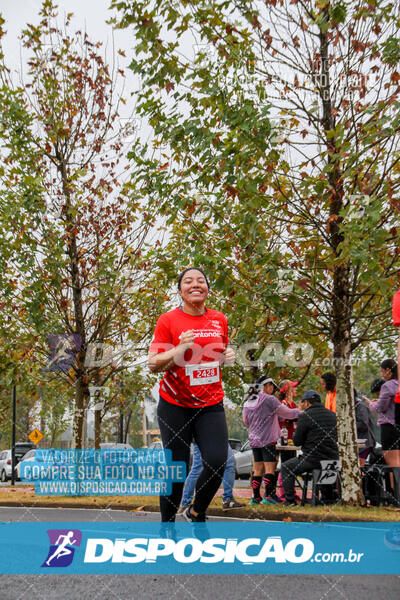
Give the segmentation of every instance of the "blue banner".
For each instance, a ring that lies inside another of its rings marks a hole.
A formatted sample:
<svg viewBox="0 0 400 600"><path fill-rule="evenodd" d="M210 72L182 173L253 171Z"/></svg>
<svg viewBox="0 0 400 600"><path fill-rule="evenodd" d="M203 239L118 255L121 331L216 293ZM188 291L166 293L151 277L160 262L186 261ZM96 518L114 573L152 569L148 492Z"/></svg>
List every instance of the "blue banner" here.
<svg viewBox="0 0 400 600"><path fill-rule="evenodd" d="M20 464L20 477L22 482L34 484L36 495L66 496L143 495L170 495L172 491L172 483L186 480L186 463L172 461L172 450L140 449L106 449L102 450L88 449L79 450L37 449L33 460L22 460Z"/></svg>
<svg viewBox="0 0 400 600"><path fill-rule="evenodd" d="M192 525L187 523L166 524L156 523L36 523L0 523L0 569L2 574L42 574L47 573L92 574L144 574L231 574L400 574L400 523L330 523L232 522L228 524L216 522Z"/></svg>

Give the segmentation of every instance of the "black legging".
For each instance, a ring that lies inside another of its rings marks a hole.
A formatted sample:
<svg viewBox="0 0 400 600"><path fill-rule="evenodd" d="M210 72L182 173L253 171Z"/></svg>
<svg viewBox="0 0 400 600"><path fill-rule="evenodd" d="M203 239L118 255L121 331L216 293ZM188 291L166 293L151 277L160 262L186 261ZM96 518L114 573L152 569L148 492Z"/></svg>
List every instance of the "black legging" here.
<svg viewBox="0 0 400 600"><path fill-rule="evenodd" d="M188 474L189 468L190 446L193 439L198 444L203 460L203 469L197 481L195 497L193 508L195 512L201 514L205 513L209 505L221 483L227 460L228 442L228 434L224 408L222 402L213 406L198 408L188 408L175 405L160 398L157 413L161 436L164 448L172 450L172 461L185 461ZM168 496L160 496L161 521L174 521L182 497L184 482L172 483L172 494Z"/></svg>

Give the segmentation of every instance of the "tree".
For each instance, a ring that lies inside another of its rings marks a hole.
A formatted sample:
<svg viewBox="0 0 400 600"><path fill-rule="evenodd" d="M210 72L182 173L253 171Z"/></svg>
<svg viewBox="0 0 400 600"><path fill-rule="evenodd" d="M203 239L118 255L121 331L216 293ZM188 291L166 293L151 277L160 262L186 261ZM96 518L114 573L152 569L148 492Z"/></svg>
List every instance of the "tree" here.
<svg viewBox="0 0 400 600"><path fill-rule="evenodd" d="M331 347L338 381L337 410L344 503L362 502L353 403L352 353L361 346L393 337L389 325L392 288L398 284L399 256L397 223L399 175L399 22L394 5L378 0L368 3L350 2L267 0L262 6L252 1L199 3L157 1L149 7L142 2L115 2L111 4L120 11L116 20L121 27L132 27L139 41L131 68L143 78L139 107L168 148L169 156L157 162L147 154L136 174L174 224L174 250L189 238L195 250L179 252L181 259L194 258L219 269L215 285L228 299L224 307L242 324L244 334L255 330L244 326L251 320L260 328L268 327L270 335L294 335L300 343L311 342L315 349ZM283 299L276 293L278 267L289 271L294 287ZM190 61L183 54L192 39L202 50Z"/></svg>
<svg viewBox="0 0 400 600"><path fill-rule="evenodd" d="M2 196L0 215L2 230L0 242L2 308L10 315L6 330L14 335L19 329L36 360L46 369L48 379L60 378L75 389L73 436L74 447L81 448L85 408L89 406L90 386L104 387L112 375L128 368L128 361L116 361L112 356L112 349L139 344L151 332L144 316L159 310L160 294L148 284L150 264L147 254L151 249L150 231L154 220L128 181L125 153L135 134L133 116L121 118L123 72L115 63L112 69L101 55L101 44L92 42L84 32L71 32L72 13L66 16L63 29L56 24L56 8L50 0L44 0L38 25L28 25L22 35L22 48L29 54L27 74L21 74L22 84L14 84L3 56L1 66L1 101L4 110L1 123L0 187ZM108 359L94 360L90 350L101 344L109 347ZM55 344L49 359L49 338Z"/></svg>

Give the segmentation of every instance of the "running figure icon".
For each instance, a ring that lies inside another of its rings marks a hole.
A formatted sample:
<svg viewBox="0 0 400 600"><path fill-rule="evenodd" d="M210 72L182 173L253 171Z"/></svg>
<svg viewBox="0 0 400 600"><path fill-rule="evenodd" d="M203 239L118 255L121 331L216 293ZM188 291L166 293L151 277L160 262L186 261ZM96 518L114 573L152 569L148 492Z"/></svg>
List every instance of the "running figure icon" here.
<svg viewBox="0 0 400 600"><path fill-rule="evenodd" d="M73 545L77 543L77 539L73 539L74 531L70 531L65 535L60 534L55 544L58 546L54 553L48 559L45 564L49 566L51 561L55 558L60 558L67 555L72 554L72 550L66 546Z"/></svg>

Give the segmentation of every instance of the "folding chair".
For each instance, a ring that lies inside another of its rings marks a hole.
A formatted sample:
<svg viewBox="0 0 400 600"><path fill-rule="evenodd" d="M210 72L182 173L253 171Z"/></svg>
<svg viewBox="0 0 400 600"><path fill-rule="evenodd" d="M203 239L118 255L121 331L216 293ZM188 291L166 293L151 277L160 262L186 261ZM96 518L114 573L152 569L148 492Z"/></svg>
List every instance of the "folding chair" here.
<svg viewBox="0 0 400 600"><path fill-rule="evenodd" d="M323 488L327 491L326 486L331 486L332 491L336 493L336 499L334 500L334 494L332 494L332 500L335 501L341 497L341 484L340 471L341 465L340 460L320 460L320 468L315 468L306 472L302 475L303 481L303 489L301 505L304 505L307 501L307 497L308 485L311 480L312 484L312 490L311 505L314 506L319 502L319 495Z"/></svg>

